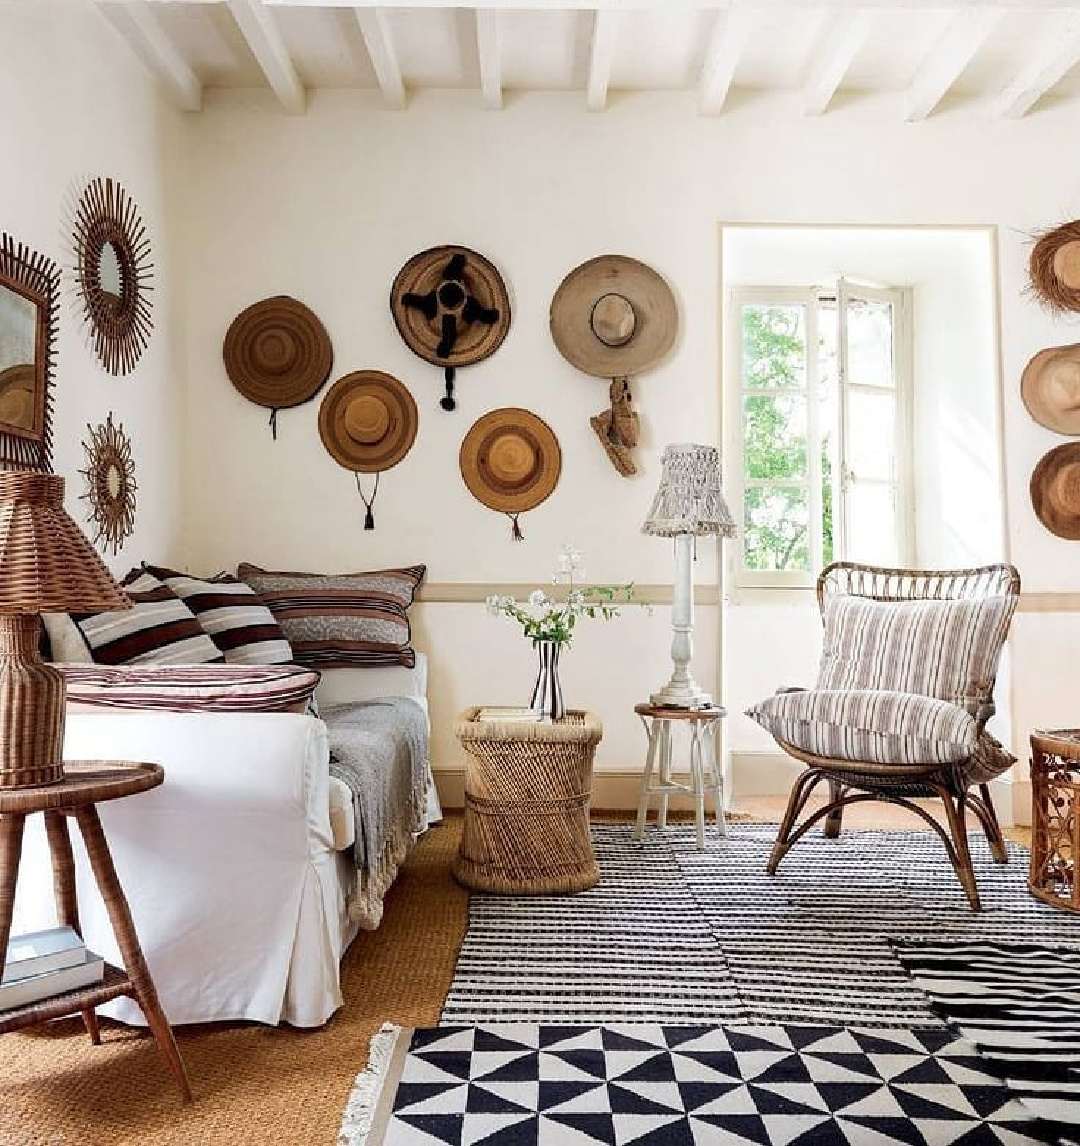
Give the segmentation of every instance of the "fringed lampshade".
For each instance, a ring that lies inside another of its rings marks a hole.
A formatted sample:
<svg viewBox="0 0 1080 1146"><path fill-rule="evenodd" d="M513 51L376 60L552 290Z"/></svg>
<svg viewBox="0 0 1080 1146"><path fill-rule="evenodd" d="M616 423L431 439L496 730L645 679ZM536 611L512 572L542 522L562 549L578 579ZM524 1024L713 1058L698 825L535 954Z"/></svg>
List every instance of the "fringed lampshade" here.
<svg viewBox="0 0 1080 1146"><path fill-rule="evenodd" d="M693 538L706 535L734 536L736 527L721 489L720 456L716 447L697 444L676 444L665 447L660 484L643 527L643 533L675 538L675 576L673 590L671 652L673 671L668 683L650 698L653 706L693 709L710 707L711 696L700 688L690 673L689 665L692 658L693 590L692 578Z"/></svg>
<svg viewBox="0 0 1080 1146"><path fill-rule="evenodd" d="M0 471L0 788L25 787L58 782L63 777L62 752L65 689L63 675L42 660L39 652L40 612L117 610L131 605L93 547L63 507L64 478L53 474L24 471Z"/></svg>

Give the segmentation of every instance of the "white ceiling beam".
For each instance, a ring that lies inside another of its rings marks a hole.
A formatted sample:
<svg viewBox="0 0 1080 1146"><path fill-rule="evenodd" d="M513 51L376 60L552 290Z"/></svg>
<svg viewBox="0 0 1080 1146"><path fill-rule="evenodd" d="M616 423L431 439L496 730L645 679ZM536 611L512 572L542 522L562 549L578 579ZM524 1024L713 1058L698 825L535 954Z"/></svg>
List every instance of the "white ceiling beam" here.
<svg viewBox="0 0 1080 1146"><path fill-rule="evenodd" d="M393 43L387 13L380 7L357 7L355 14L385 102L390 107L396 109L404 108L406 101L404 81Z"/></svg>
<svg viewBox="0 0 1080 1146"><path fill-rule="evenodd" d="M183 111L199 111L202 103L202 86L197 76L163 29L149 2L138 2L121 5L110 3L99 5L99 9L108 21L120 34L149 73L162 87L173 104Z"/></svg>
<svg viewBox="0 0 1080 1146"><path fill-rule="evenodd" d="M1033 8L1032 0L936 0L833 0L829 7L835 10L850 9L893 10L939 10L944 7L987 8L1029 11ZM305 7L454 9L462 6L460 0L262 0L269 7ZM802 6L795 0L664 0L662 8L679 11L715 11L728 9L775 10ZM581 10L583 0L528 0L521 6L531 10ZM643 0L591 0L590 9L641 10ZM1037 9L1055 11L1080 11L1079 0L1038 0ZM512 0L473 0L469 7L476 9L507 9L516 6ZM105 6L130 3L132 0L97 0ZM186 0L193 4L218 4L222 0ZM177 0L144 0L149 4L175 3Z"/></svg>
<svg viewBox="0 0 1080 1146"><path fill-rule="evenodd" d="M229 0L228 7L235 21L261 68L266 79L285 111L299 116L306 111L306 94L287 47L271 13L265 8L260 0Z"/></svg>
<svg viewBox="0 0 1080 1146"><path fill-rule="evenodd" d="M834 11L817 42L810 74L804 89L804 110L807 115L820 115L825 112L840 86L855 57L866 41L871 21L870 12L860 8Z"/></svg>
<svg viewBox="0 0 1080 1146"><path fill-rule="evenodd" d="M588 73L586 105L589 111L605 111L612 66L617 42L621 13L613 9L598 9L594 13Z"/></svg>
<svg viewBox="0 0 1080 1146"><path fill-rule="evenodd" d="M905 119L910 122L920 121L927 118L948 92L985 42L1004 17L1002 9L969 9L957 12L938 41L920 65L912 82L905 95Z"/></svg>
<svg viewBox="0 0 1080 1146"><path fill-rule="evenodd" d="M702 114L715 115L721 112L728 96L738 62L747 44L753 25L753 18L743 9L717 12L703 62L700 85L699 109Z"/></svg>
<svg viewBox="0 0 1080 1146"><path fill-rule="evenodd" d="M1044 39L1040 48L1033 53L1016 77L993 103L992 112L1000 118L1020 118L1027 114L1036 103L1054 87L1073 66L1080 62L1080 17L1071 15L1061 17L1056 26Z"/></svg>
<svg viewBox="0 0 1080 1146"><path fill-rule="evenodd" d="M503 106L502 75L500 49L499 11L494 9L478 9L475 14L476 24L478 57L483 107L492 110L501 110Z"/></svg>

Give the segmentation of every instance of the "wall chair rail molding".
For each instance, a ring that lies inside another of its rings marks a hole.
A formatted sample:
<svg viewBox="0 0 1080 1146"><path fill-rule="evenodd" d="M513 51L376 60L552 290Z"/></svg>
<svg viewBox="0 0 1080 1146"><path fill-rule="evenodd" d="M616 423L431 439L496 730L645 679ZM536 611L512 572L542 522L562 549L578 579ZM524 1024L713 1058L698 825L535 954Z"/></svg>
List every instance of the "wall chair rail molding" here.
<svg viewBox="0 0 1080 1146"><path fill-rule="evenodd" d="M17 468L44 471L51 470L52 431L51 426L52 400L58 320L60 272L56 263L5 233L0 233L0 469Z"/></svg>

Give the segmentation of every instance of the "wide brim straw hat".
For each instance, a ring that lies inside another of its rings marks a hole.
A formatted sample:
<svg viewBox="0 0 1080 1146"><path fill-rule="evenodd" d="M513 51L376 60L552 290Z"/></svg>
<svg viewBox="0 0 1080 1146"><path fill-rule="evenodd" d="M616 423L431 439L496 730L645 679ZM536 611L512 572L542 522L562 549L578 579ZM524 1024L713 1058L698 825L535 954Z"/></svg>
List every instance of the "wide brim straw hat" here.
<svg viewBox="0 0 1080 1146"><path fill-rule="evenodd" d="M1080 219L1061 225L1043 233L1033 245L1029 259L1029 278L1032 292L1051 309L1080 312Z"/></svg>
<svg viewBox="0 0 1080 1146"><path fill-rule="evenodd" d="M1080 540L1080 442L1069 442L1052 449L1039 460L1032 474L1030 485L1030 494L1035 513L1046 528L1057 536L1071 540Z"/></svg>
<svg viewBox="0 0 1080 1146"><path fill-rule="evenodd" d="M511 320L510 298L502 276L489 260L472 249L454 245L442 245L422 251L408 260L395 277L391 290L390 305L395 324L407 345L422 359L441 366L460 367L477 363L494 353L505 339ZM443 317L449 314L455 315L456 328L452 348L443 357L437 350L444 336ZM490 322L471 317L470 299L483 311L497 313ZM405 303L406 296L430 301L429 309ZM456 256L462 259L451 273L460 273L460 278L447 278L448 270Z"/></svg>
<svg viewBox="0 0 1080 1146"><path fill-rule="evenodd" d="M1024 404L1034 420L1045 427L1061 434L1080 434L1080 343L1040 350L1027 364L1021 377L1021 396Z"/></svg>
<svg viewBox="0 0 1080 1146"><path fill-rule="evenodd" d="M474 497L489 508L513 515L535 508L550 496L558 482L561 470L561 450L555 434L543 420L528 410L513 407L494 410L478 419L466 434L460 449L459 462L463 480Z"/></svg>
<svg viewBox="0 0 1080 1146"><path fill-rule="evenodd" d="M333 363L332 345L327 331L316 315L304 304L288 296L278 296L259 301L242 311L234 320L225 336L223 354L226 371L235 388L252 402L275 409L296 406L311 399L328 379Z"/></svg>
<svg viewBox="0 0 1080 1146"><path fill-rule="evenodd" d="M380 472L391 468L404 458L414 443L418 428L417 406L410 392L398 379L380 371L366 370L348 374L334 383L323 399L319 412L319 431L325 448L341 466L358 473Z"/></svg>
<svg viewBox="0 0 1080 1146"><path fill-rule="evenodd" d="M678 307L672 290L658 272L636 259L618 255L603 255L582 264L569 273L555 292L550 309L550 326L553 339L563 356L578 369L596 377L613 378L637 374L657 364L670 351L678 332Z"/></svg>

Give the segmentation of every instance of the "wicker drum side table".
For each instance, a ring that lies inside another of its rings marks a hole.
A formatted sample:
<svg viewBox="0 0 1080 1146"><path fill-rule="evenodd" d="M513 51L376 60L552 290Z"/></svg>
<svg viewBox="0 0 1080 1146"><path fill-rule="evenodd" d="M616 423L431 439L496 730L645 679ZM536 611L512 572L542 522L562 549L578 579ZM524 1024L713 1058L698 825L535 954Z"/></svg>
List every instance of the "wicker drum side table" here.
<svg viewBox="0 0 1080 1146"><path fill-rule="evenodd" d="M1080 913L1080 878L1077 865L1080 861L1080 730L1035 731L1031 736L1032 830L1029 877L1029 888L1033 895L1053 906Z"/></svg>
<svg viewBox="0 0 1080 1146"><path fill-rule="evenodd" d="M596 746L603 734L600 720L591 713L573 709L557 722L479 722L475 706L460 714L454 731L467 755L463 838L454 866L454 877L467 888L503 894L572 893L594 886L600 880L589 831L592 765Z"/></svg>

